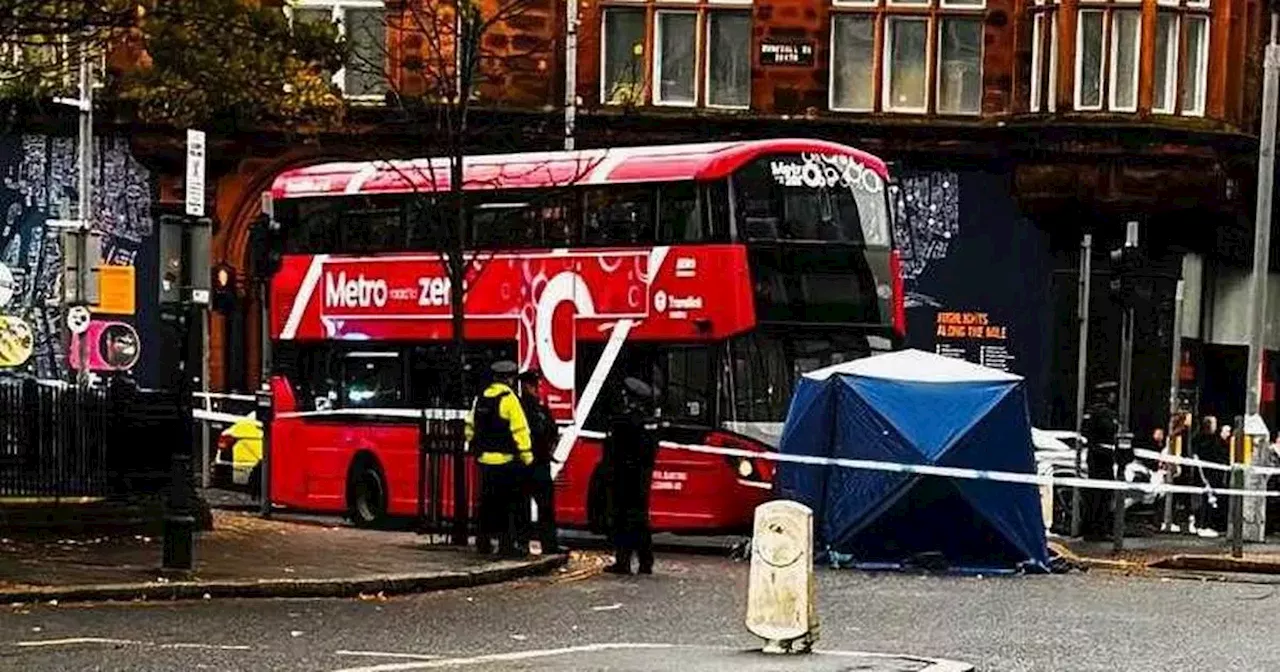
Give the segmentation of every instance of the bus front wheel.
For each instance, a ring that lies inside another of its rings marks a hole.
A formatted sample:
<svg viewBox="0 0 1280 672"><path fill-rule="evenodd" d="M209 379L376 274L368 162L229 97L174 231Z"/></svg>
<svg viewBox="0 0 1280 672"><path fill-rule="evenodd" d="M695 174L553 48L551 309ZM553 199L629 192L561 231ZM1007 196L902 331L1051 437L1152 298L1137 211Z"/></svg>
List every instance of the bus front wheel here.
<svg viewBox="0 0 1280 672"><path fill-rule="evenodd" d="M353 463L348 479L348 517L356 527L372 528L382 526L386 520L387 500L386 481L377 463L370 459L362 459Z"/></svg>

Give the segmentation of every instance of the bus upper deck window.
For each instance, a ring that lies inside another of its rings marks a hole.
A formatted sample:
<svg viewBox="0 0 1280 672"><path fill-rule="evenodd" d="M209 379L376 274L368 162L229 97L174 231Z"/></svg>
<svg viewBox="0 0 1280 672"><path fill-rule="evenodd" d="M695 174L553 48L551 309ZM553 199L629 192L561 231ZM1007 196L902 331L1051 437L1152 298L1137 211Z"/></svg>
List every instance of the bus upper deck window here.
<svg viewBox="0 0 1280 672"><path fill-rule="evenodd" d="M692 182L662 184L659 189L659 241L666 243L701 242L707 239L705 228L698 205L698 197L696 184Z"/></svg>

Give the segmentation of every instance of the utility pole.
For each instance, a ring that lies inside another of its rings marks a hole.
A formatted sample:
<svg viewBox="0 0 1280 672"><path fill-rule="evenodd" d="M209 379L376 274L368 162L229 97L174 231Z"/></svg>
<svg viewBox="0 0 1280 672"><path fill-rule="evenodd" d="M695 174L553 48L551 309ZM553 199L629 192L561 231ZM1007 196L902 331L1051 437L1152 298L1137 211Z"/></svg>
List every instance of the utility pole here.
<svg viewBox="0 0 1280 672"><path fill-rule="evenodd" d="M1256 205L1253 262L1248 308L1249 312L1249 340L1245 428L1257 444L1260 439L1263 444L1255 448L1253 458L1255 462L1266 460L1265 444L1269 443L1269 433L1260 415L1262 371L1264 352L1263 336L1266 322L1266 286L1269 268L1269 248L1270 242L1278 96L1280 92L1280 47L1278 43L1279 19L1274 11L1271 16L1270 39L1265 51ZM1245 537L1261 542L1265 531L1265 504L1261 498L1250 497L1245 505ZM1246 486L1251 489L1265 487L1265 477L1250 473Z"/></svg>
<svg viewBox="0 0 1280 672"><path fill-rule="evenodd" d="M89 298L88 237L92 228L93 218L92 179L93 165L93 90L92 71L88 56L88 40L80 48L79 62L80 106L79 133L79 198L78 217L82 222L76 239L77 275L77 301L79 305L87 305ZM90 378L88 339L82 336L79 340L79 382L81 386L87 385Z"/></svg>
<svg viewBox="0 0 1280 672"><path fill-rule="evenodd" d="M1075 429L1076 438L1075 473L1078 477L1084 474L1082 455L1083 451L1082 431L1087 391L1088 334L1089 330L1089 312L1091 289L1092 255L1092 235L1087 233L1083 235L1080 250L1077 320L1079 325L1076 400ZM1081 490L1075 487L1072 492L1071 509L1071 536L1078 537L1081 531Z"/></svg>
<svg viewBox="0 0 1280 672"><path fill-rule="evenodd" d="M1121 301L1122 315L1118 410L1118 430L1113 451L1113 460L1118 468L1120 453L1132 450L1132 438L1130 418L1131 404L1132 368L1135 322L1135 274L1141 264L1139 245L1139 223L1131 220L1126 225L1125 245L1111 254L1118 271L1113 282ZM1113 551L1122 551L1124 543L1126 491L1116 489L1113 493ZM1117 468L1115 476L1117 481L1124 481L1124 473Z"/></svg>
<svg viewBox="0 0 1280 672"><path fill-rule="evenodd" d="M1169 396L1169 422L1166 426L1165 449L1171 449L1174 440L1172 420L1179 411L1179 395L1180 369L1182 353L1181 343L1184 314L1185 288L1185 280L1179 279L1176 284L1172 333L1172 349ZM1173 493L1165 493L1162 522L1162 530L1168 531L1173 523Z"/></svg>
<svg viewBox="0 0 1280 672"><path fill-rule="evenodd" d="M566 9L565 55L564 130L564 150L569 151L575 149L576 115L577 109L576 82L577 74L577 30L579 21L578 0L567 0Z"/></svg>
<svg viewBox="0 0 1280 672"><path fill-rule="evenodd" d="M71 235L61 237L63 244L64 266L75 270L74 277L64 272L63 281L73 285L69 293L64 285L63 299L69 316L73 308L87 310L92 303L90 243L93 221L92 175L93 171L93 73L89 56L89 38L87 34L78 48L78 98L56 97L54 102L76 108L79 112L77 147L78 194L75 218L70 220L48 220L47 225ZM91 379L88 354L89 344L82 331L88 327L88 319L75 321L81 333L73 333L77 344L75 357L78 361L74 375L68 372L73 382L86 387ZM72 320L68 320L68 328L73 327Z"/></svg>

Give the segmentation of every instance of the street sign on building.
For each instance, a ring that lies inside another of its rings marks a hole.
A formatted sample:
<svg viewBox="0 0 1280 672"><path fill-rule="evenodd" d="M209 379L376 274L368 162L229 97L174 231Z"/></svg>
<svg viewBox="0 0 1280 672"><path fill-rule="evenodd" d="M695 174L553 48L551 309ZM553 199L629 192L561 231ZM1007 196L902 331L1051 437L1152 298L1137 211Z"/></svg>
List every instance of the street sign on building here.
<svg viewBox="0 0 1280 672"><path fill-rule="evenodd" d="M199 217L203 217L205 213L205 145L206 137L203 131L188 129L187 134L186 174L185 189L185 211L187 215Z"/></svg>

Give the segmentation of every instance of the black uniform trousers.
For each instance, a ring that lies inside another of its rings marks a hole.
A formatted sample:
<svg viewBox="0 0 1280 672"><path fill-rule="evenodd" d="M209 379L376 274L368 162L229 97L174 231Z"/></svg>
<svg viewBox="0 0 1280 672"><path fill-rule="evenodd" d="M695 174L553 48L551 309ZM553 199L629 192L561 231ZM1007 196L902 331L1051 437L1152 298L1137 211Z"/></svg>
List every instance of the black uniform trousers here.
<svg viewBox="0 0 1280 672"><path fill-rule="evenodd" d="M500 552L515 552L519 528L523 519L518 507L527 503L519 494L523 489L522 474L524 467L514 460L504 465L480 464L481 488L481 497L479 506L480 530L477 541L477 549L483 552L491 551L493 538L497 538Z"/></svg>
<svg viewBox="0 0 1280 672"><path fill-rule="evenodd" d="M1112 505L1114 498L1114 491L1089 488L1082 491L1082 508L1081 535L1087 538L1097 539L1110 537L1112 530ZM1104 449L1089 449L1087 460L1087 474L1090 479L1107 480L1115 480L1116 476L1113 450Z"/></svg>
<svg viewBox="0 0 1280 672"><path fill-rule="evenodd" d="M621 522L617 525L613 535L613 541L615 548L615 561L618 566L629 568L633 554L638 556L640 572L652 571L654 559L652 547L652 536L647 516L642 520L634 520Z"/></svg>
<svg viewBox="0 0 1280 672"><path fill-rule="evenodd" d="M536 529L536 534L544 552L558 547L554 499L554 481L551 475L551 464L538 464L533 467L529 485L530 495L537 508L538 519Z"/></svg>

